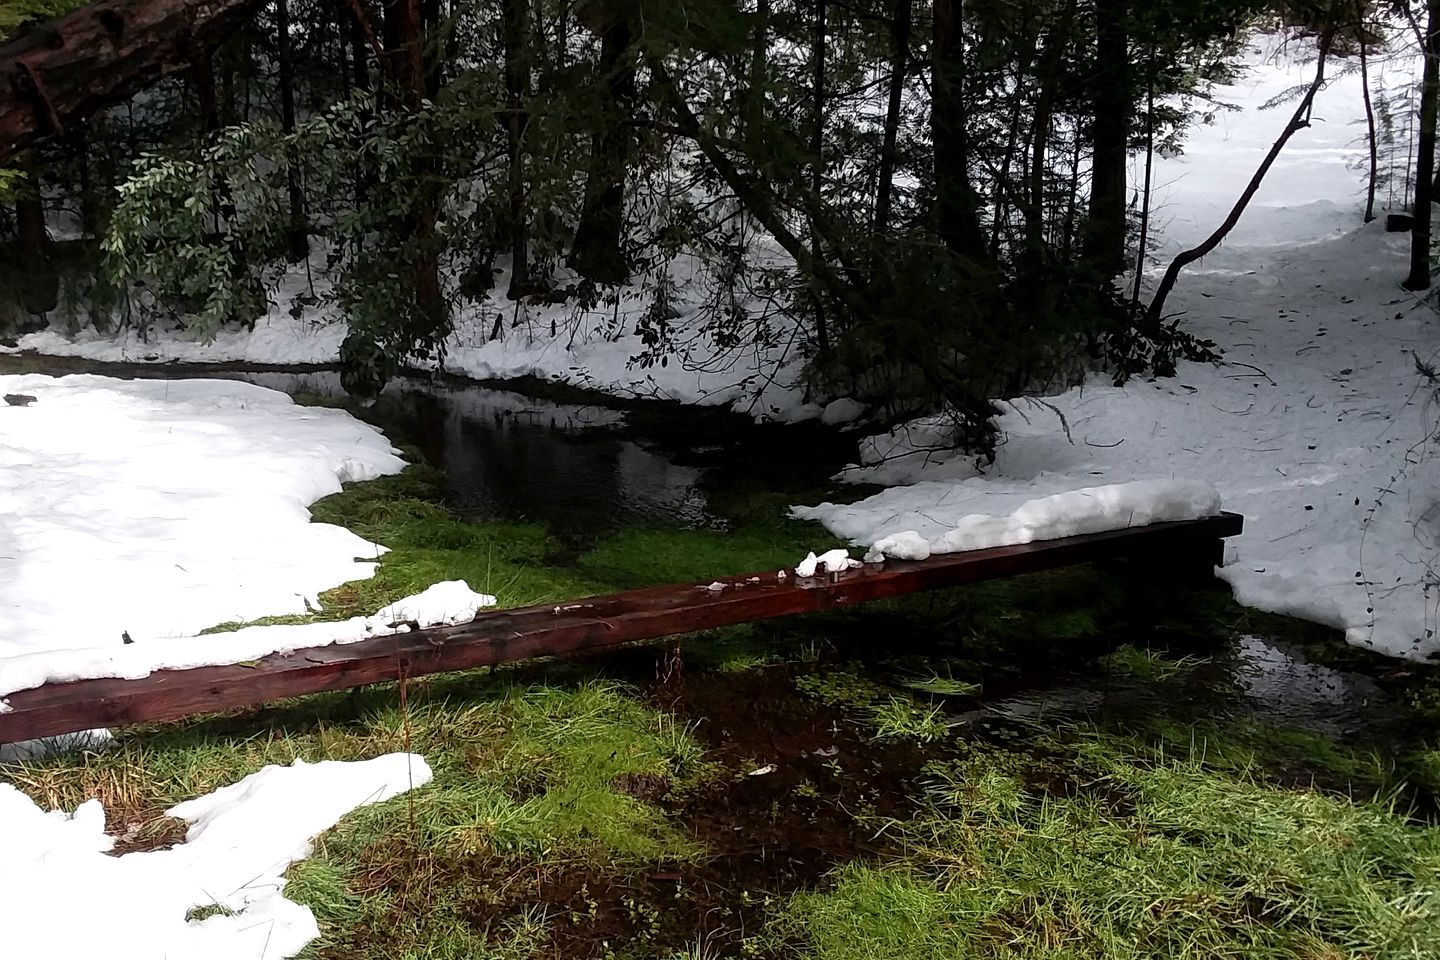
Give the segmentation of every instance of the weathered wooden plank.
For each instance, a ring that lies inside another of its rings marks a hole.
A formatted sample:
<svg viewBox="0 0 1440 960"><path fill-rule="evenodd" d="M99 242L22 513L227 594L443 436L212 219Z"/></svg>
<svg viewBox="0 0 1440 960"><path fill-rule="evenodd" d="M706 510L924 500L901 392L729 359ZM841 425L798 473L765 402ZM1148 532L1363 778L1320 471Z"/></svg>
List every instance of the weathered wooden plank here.
<svg viewBox="0 0 1440 960"><path fill-rule="evenodd" d="M1244 518L1228 513L1220 516L935 557L925 561L892 561L830 576L801 579L771 571L722 579L723 590L695 584L658 586L564 603L482 613L469 623L271 656L256 664L161 671L139 680L96 679L51 685L10 695L11 711L0 715L0 743L104 727L169 720L317 692L343 689L385 681L543 657L577 655L687 632L850 605L893 596L1136 554L1151 558L1168 557L1180 567L1197 554L1208 558L1219 538L1240 534Z"/></svg>

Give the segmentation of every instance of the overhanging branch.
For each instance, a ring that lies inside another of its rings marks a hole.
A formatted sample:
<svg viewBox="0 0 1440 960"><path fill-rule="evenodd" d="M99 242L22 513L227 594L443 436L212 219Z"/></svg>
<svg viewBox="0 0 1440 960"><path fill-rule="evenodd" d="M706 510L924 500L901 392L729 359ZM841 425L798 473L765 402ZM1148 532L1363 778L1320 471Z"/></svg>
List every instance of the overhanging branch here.
<svg viewBox="0 0 1440 960"><path fill-rule="evenodd" d="M62 134L66 124L91 116L108 105L119 102L173 72L189 68L197 53L217 45L258 9L261 0L104 0L80 8L62 17L27 27L0 48L0 163L38 141Z"/></svg>

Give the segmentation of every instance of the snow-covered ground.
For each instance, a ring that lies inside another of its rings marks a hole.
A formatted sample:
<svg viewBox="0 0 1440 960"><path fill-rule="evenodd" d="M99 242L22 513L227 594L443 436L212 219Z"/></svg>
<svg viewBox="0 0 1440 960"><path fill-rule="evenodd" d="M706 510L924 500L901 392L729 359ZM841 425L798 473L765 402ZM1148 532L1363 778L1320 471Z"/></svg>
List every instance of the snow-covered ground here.
<svg viewBox="0 0 1440 960"><path fill-rule="evenodd" d="M1350 642L1399 656L1424 656L1440 650L1440 553L1440 462L1433 437L1440 419L1434 389L1416 369L1440 356L1440 320L1434 310L1399 288L1408 258L1409 236L1385 234L1382 220L1363 226L1360 179L1346 164L1361 153L1363 106L1358 75L1346 72L1319 94L1312 126L1295 134L1232 236L1220 249L1184 273L1168 306L1185 312L1186 329L1216 341L1226 353L1222 365L1183 364L1176 378L1114 387L1101 377L1047 401L1054 409L1017 401L1001 422L1005 439L994 465L981 470L969 459L925 452L944 432L941 422L918 422L866 443L865 462L848 475L895 486L858 504L797 509L862 544L911 530L927 541L942 536L970 515L1005 515L1027 500L1096 485L1162 479L1201 481L1219 490L1225 507L1246 515L1245 535L1228 542L1224 575L1244 604L1345 628ZM1194 132L1184 157L1160 161L1156 174L1170 219L1164 255L1196 242L1221 221L1289 114L1286 107L1262 111L1256 106L1311 76L1312 65L1264 60L1222 97L1243 107ZM1390 85L1409 75L1412 61L1404 57L1388 68Z"/></svg>
<svg viewBox="0 0 1440 960"><path fill-rule="evenodd" d="M469 622L480 609L496 605L495 596L474 592L463 579L434 584L419 594L393 602L371 616L310 623L254 626L196 636L148 638L145 642L61 646L0 658L0 714L8 711L5 695L49 683L98 678L138 679L160 669L182 669L249 662L271 654L355 642L409 631L412 625L421 628ZM32 749L27 745L0 745L0 759L25 755ZM35 752L48 752L50 741L36 742Z"/></svg>
<svg viewBox="0 0 1440 960"><path fill-rule="evenodd" d="M120 649L128 636L138 654L164 638L187 637L222 622L305 612L322 590L372 574L381 548L340 527L310 522L309 503L340 490L343 481L371 479L404 466L382 434L340 410L296 405L287 395L245 383L215 380L125 381L89 376L0 376L0 393L34 397L29 405L0 405L0 681L28 656L78 649Z"/></svg>
<svg viewBox="0 0 1440 960"><path fill-rule="evenodd" d="M824 417L833 422L849 422L862 410L848 399L828 407L806 401L802 377L804 359L794 341L794 324L777 314L771 321L777 328L771 342L720 355L701 331L711 314L706 309L716 295L696 257L679 257L669 273L675 286L673 337L677 352L664 363L646 366L632 361L646 350L637 325L653 302L638 282L618 289L616 301L585 310L570 304L519 307L502 297L510 282L502 265L491 295L479 303L459 302L453 335L446 340L445 370L480 380L533 376L629 398L665 399L685 403L728 406L761 420L791 421ZM33 352L125 363L234 362L253 364L337 364L345 327L332 308L291 312L292 302L309 290L304 264L292 267L279 285L271 311L250 328L224 328L209 342L178 330L156 327L142 338L129 328L103 335L88 327L73 335L63 319L50 329L20 337L15 347L0 346L0 353ZM311 274L324 270L325 250L317 244L308 264ZM768 309L763 298L743 296L760 316ZM500 314L500 337L490 339Z"/></svg>
<svg viewBox="0 0 1440 960"><path fill-rule="evenodd" d="M320 932L311 910L284 897L285 870L312 854L311 840L355 808L389 799L428 782L432 773L421 756L392 754L361 762L296 763L289 767L268 767L232 785L172 807L166 814L190 822L185 842L168 849L111 856L114 841L99 801L91 799L72 812L42 810L12 785L0 783L0 904L4 904L4 955L15 960L112 958L118 960L275 960L295 955Z"/></svg>

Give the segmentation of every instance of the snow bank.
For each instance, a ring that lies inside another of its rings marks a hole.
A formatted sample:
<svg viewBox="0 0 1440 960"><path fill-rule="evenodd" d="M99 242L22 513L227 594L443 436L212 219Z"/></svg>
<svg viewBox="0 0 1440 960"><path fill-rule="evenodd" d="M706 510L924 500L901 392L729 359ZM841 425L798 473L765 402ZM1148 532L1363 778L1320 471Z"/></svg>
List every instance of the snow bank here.
<svg viewBox="0 0 1440 960"><path fill-rule="evenodd" d="M1029 500L1003 516L969 512L979 506L991 506L996 498L983 482L961 485L927 484L890 489L857 505L843 506L828 503L815 507L793 507L795 517L820 521L838 534L871 546L864 559L871 563L885 558L922 559L934 555L1053 539L1169 521L1189 520L1219 514L1220 498L1212 486L1203 483L1182 481L1141 481L1067 491Z"/></svg>
<svg viewBox="0 0 1440 960"><path fill-rule="evenodd" d="M286 868L312 854L311 840L353 809L388 799L429 782L432 771L418 755L393 754L358 763L296 761L291 767L270 766L214 793L176 805L167 814L191 822L184 843L167 850L109 856L115 839L106 833L105 813L98 800L88 800L72 813L44 812L15 787L0 782L0 904L4 905L5 956L17 960L90 960L99 956L119 960L276 960L293 956L319 934L313 913L283 896ZM202 919L186 919L193 910L211 914Z"/></svg>
<svg viewBox="0 0 1440 960"><path fill-rule="evenodd" d="M460 309L445 349L446 371L481 380L502 380L530 377L561 382L624 398L654 398L693 404L727 406L757 419L784 422L822 418L830 424L850 423L865 412L860 404L845 397L825 405L807 401L802 351L792 349L796 331L794 320L776 313L763 323L774 328L770 344L725 352L719 349L706 331L715 294L694 257L681 255L671 266L678 315L670 324L677 352L648 368L631 362L648 348L636 327L653 305L652 296L637 284L618 287L613 301L587 311L572 304L517 304L498 295ZM73 335L68 328L84 320L58 320L53 328L22 336L14 347L0 346L0 353L24 351L124 363L231 362L254 364L335 364L348 326L333 306L319 311L308 305L309 275L323 289L324 245L316 243L309 265L292 265L281 281L272 310L248 328L223 328L209 341L159 322L141 340L128 328L102 335L88 327ZM745 305L755 315L774 310L771 301L753 295ZM505 256L492 290L505 291L509 284ZM761 262L786 259L775 250L761 250ZM501 315L500 338L491 340L497 314Z"/></svg>
<svg viewBox="0 0 1440 960"><path fill-rule="evenodd" d="M0 392L36 396L28 407L0 406L0 677L13 659L65 650L122 649L122 633L139 649L161 638L188 637L216 623L306 612L318 592L370 574L383 548L337 526L311 523L307 504L341 489L341 483L399 471L404 465L380 432L339 410L298 406L282 393L230 380L124 381L98 377L0 376ZM185 642L197 645L219 642L201 638Z"/></svg>
<svg viewBox="0 0 1440 960"><path fill-rule="evenodd" d="M838 533L896 556L921 552L971 513L988 515L956 538L972 544L1012 534L1013 511L1026 501L1100 484L1171 477L1217 488L1227 508L1246 515L1245 535L1227 541L1224 576L1241 603L1342 628L1351 642L1398 656L1422 657L1440 650L1440 468L1434 388L1417 374L1417 364L1440 360L1437 313L1397 286L1407 269L1409 235L1386 235L1381 221L1361 227L1362 182L1351 163L1365 158L1359 72L1332 71L1332 79L1316 99L1313 122L1282 153L1236 230L1219 249L1184 272L1167 306L1186 312L1186 328L1221 345L1227 361L1219 366L1182 364L1176 378L1114 387L1101 377L1047 401L1064 418L1069 437L1051 410L1020 400L998 421L1004 439L995 462L982 473L973 460L944 453L945 418L921 420L867 441L850 479L910 486L885 491L856 505L805 510ZM1205 235L1223 218L1285 120L1288 107L1262 111L1264 101L1312 76L1313 64L1291 63L1266 40L1252 52L1250 73L1218 96L1240 107L1193 131L1183 156L1156 158L1157 209L1165 236L1162 259ZM1395 88L1414 75L1413 51L1372 61L1372 82Z"/></svg>
<svg viewBox="0 0 1440 960"><path fill-rule="evenodd" d="M352 643L373 637L408 632L411 623L423 627L469 622L480 609L497 604L494 596L473 592L463 580L439 582L420 594L400 600L371 616L306 624L257 626L206 635L156 639L125 645L50 650L0 659L0 697L47 683L97 678L138 679L160 669L180 669L247 662L275 653L286 653L299 649ZM7 710L5 700L0 698L0 712Z"/></svg>
<svg viewBox="0 0 1440 960"><path fill-rule="evenodd" d="M865 465L847 472L851 479L901 483L857 504L796 511L865 546L904 531L915 531L927 542L958 526L967 513L1004 517L1027 501L1087 486L1169 476L1211 485L1228 508L1246 516L1245 534L1228 540L1222 575L1242 604L1342 628L1350 642L1396 656L1423 657L1440 650L1440 448L1433 439L1438 409L1415 363L1440 360L1440 317L1395 286L1405 269L1408 236L1386 235L1379 221L1334 240L1309 245L1303 258L1286 249L1247 255L1254 269L1243 272L1216 265L1184 278L1173 299L1190 310L1190 328L1225 345L1227 363L1216 366L1183 363L1176 378L1115 388L1101 378L1049 400L1069 424L1070 441L1052 415L1020 403L998 421L1004 438L994 463L982 474L971 458L946 456L929 449L944 432L942 420L919 422L870 442Z"/></svg>

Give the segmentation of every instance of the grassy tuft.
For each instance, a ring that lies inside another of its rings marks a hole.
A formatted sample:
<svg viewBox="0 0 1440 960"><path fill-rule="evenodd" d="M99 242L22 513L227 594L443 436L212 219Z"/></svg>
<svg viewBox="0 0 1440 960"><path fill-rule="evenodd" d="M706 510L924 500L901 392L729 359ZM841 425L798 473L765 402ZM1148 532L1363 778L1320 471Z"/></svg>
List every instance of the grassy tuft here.
<svg viewBox="0 0 1440 960"><path fill-rule="evenodd" d="M1149 682L1163 682L1172 680L1190 670L1209 662L1203 658L1192 656L1171 657L1166 652L1125 643L1101 659L1101 664L1109 673Z"/></svg>
<svg viewBox="0 0 1440 960"><path fill-rule="evenodd" d="M1283 790L1211 768L1197 758L1128 757L1098 737L1080 745L1069 785L1029 786L1009 770L1029 766L1026 756L929 768L935 780L920 815L880 825L905 851L887 862L846 865L835 874L830 889L795 895L776 916L756 947L796 950L819 960L974 957L1094 958L1249 957L1303 959L1362 956L1381 960L1429 957L1440 940L1440 829L1411 827L1384 805L1351 802L1309 790Z"/></svg>

